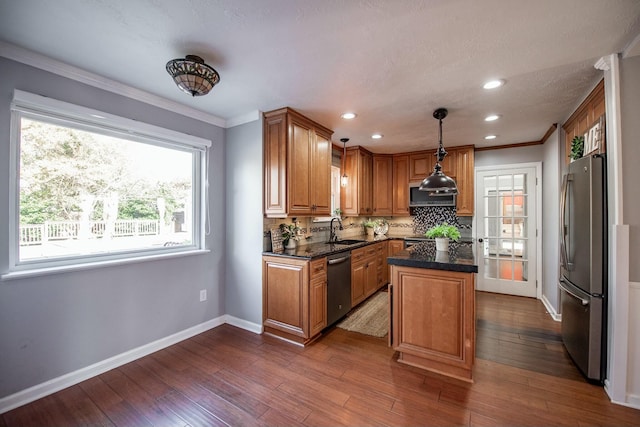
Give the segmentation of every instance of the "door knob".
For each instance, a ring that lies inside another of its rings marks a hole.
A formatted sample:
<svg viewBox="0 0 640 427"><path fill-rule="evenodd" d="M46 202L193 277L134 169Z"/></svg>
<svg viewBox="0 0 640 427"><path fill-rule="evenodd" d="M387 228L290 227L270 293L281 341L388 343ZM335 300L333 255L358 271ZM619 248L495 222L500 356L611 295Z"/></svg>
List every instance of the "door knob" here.
<svg viewBox="0 0 640 427"><path fill-rule="evenodd" d="M478 242L482 243L484 241L482 240L484 239L480 238L479 237Z"/></svg>

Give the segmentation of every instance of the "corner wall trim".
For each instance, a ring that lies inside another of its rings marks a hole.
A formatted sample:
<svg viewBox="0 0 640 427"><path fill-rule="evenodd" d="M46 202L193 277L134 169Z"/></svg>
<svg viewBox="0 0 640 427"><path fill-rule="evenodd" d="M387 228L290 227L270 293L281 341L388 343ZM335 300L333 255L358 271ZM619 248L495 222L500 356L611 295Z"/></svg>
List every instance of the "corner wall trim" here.
<svg viewBox="0 0 640 427"><path fill-rule="evenodd" d="M226 316L219 317L197 325L169 336L160 339L88 366L18 392L0 399L0 414L4 413L66 388L150 354L223 324ZM239 327L241 322L237 322Z"/></svg>
<svg viewBox="0 0 640 427"><path fill-rule="evenodd" d="M557 313L552 305L545 295L542 295L541 300L547 311L553 320L559 322L561 321L561 314Z"/></svg>

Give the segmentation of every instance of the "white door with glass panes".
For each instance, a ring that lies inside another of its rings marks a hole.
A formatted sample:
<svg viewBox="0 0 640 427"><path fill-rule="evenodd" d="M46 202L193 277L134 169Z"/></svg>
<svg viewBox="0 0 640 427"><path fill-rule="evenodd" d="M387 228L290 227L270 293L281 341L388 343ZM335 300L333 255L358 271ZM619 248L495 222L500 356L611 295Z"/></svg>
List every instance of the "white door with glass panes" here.
<svg viewBox="0 0 640 427"><path fill-rule="evenodd" d="M536 280L537 265L536 260L536 207L537 195L535 167L476 170L476 246L476 255L478 263L477 290L530 297L537 297Z"/></svg>

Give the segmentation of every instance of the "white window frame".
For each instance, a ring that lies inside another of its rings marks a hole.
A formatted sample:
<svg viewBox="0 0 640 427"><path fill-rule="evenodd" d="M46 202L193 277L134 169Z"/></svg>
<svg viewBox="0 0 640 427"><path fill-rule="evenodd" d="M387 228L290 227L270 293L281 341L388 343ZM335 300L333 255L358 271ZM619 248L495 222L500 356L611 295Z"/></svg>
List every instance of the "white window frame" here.
<svg viewBox="0 0 640 427"><path fill-rule="evenodd" d="M208 200L207 194L208 182L208 155L211 144L209 140L65 102L14 89L14 95L11 103L9 217L9 271L0 276L1 280L65 271L178 256L207 252L205 242ZM19 261L19 183L18 174L20 162L20 134L22 118L26 118L74 128L168 148L179 149L193 153L193 241L191 245L162 247L113 252L106 254L95 254L23 261Z"/></svg>

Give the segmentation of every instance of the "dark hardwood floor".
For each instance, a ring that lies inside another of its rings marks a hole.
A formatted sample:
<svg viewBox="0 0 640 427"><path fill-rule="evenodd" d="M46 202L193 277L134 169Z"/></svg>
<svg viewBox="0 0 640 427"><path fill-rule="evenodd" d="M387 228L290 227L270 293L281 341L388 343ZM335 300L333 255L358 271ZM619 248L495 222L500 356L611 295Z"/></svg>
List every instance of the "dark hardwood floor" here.
<svg viewBox="0 0 640 427"><path fill-rule="evenodd" d="M246 425L291 426L299 425L356 426L383 425L396 426L456 425L475 426L498 425L580 425L640 425L640 411L611 404L602 388L584 381L566 354L559 339L559 323L551 320L538 300L478 292L477 317L477 355L473 385L398 364L393 351L386 346L386 338L375 338L334 328L314 344L303 349L267 336L262 336L224 325L0 416L0 426L77 426L81 425L134 426L242 426Z"/></svg>

